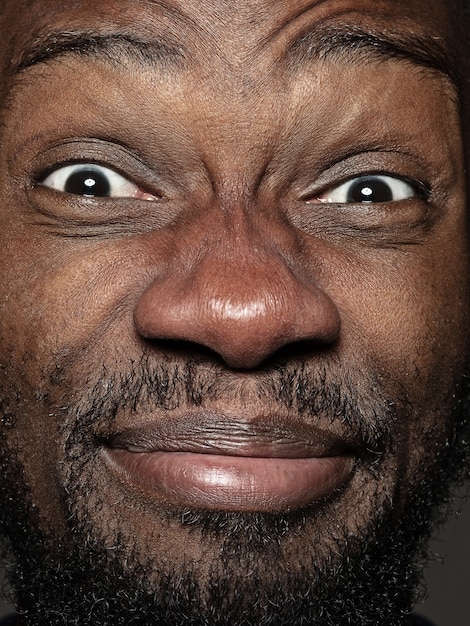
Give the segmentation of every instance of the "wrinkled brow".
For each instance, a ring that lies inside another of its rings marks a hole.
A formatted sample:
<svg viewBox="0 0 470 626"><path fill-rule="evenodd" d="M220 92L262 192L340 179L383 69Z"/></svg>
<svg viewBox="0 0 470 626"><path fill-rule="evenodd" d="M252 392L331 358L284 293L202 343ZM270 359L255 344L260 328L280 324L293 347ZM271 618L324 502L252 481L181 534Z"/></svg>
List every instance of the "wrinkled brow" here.
<svg viewBox="0 0 470 626"><path fill-rule="evenodd" d="M288 63L296 70L304 69L316 61L327 59L344 63L364 64L373 61L399 60L441 76L450 84L456 100L460 91L461 78L458 70L460 66L455 52L446 48L441 38L425 36L410 32L370 29L347 23L326 24L319 22L296 37L288 46L284 56ZM71 55L92 59L98 59L117 65L125 61L148 66L153 70L174 71L184 65L189 58L182 44L176 43L163 35L157 39L145 40L126 33L108 33L69 31L49 34L39 38L23 49L17 57L12 57L8 74L11 79L31 67ZM263 44L269 44L270 37Z"/></svg>

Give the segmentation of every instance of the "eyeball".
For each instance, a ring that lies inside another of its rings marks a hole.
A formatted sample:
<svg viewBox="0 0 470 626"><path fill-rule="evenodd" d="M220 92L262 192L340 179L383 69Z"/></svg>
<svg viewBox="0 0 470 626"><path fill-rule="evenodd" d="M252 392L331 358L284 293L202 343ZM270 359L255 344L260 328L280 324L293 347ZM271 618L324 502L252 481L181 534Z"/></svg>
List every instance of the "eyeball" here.
<svg viewBox="0 0 470 626"><path fill-rule="evenodd" d="M419 196L419 191L413 184L397 177L386 175L368 175L354 178L328 190L314 199L313 202L345 204L354 203L358 204L369 203L379 203L396 202L405 200Z"/></svg>
<svg viewBox="0 0 470 626"><path fill-rule="evenodd" d="M152 195L144 192L135 184L113 170L109 168L95 164L87 164L83 163L64 166L53 171L42 181L42 185L51 189L69 194L92 198L125 198L156 199Z"/></svg>

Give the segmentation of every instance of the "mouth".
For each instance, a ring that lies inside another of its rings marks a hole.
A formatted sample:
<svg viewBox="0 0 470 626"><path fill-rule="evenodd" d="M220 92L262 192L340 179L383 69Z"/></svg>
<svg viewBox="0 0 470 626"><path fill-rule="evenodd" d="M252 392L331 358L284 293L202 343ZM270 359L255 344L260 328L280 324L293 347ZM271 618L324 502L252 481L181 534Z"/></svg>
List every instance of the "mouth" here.
<svg viewBox="0 0 470 626"><path fill-rule="evenodd" d="M152 499L175 507L244 512L281 512L305 507L330 496L344 485L352 475L356 455L350 442L328 431L276 416L263 417L248 421L240 418L206 412L180 416L162 423L127 429L106 439L102 448L107 467L127 486Z"/></svg>

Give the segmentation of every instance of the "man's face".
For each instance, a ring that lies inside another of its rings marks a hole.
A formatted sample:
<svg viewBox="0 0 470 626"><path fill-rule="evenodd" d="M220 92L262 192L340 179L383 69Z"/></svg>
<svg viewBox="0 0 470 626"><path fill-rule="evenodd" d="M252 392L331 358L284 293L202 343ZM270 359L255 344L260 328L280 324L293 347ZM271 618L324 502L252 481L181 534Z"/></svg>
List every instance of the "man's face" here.
<svg viewBox="0 0 470 626"><path fill-rule="evenodd" d="M20 553L25 545L18 519L31 531L36 551L64 586L67 575L84 605L85 589L98 587L100 571L113 588L106 615L131 586L140 619L145 601L171 624L193 609L202 623L287 623L289 598L311 623L330 623L320 595L340 601L331 579L354 585L359 570L384 571L379 538L401 536L413 501L443 470L459 409L461 380L468 360L468 277L462 141L452 53L456 41L450 5L444 2L355 0L218 2L82 1L67 3L7 2L2 14L4 85L0 160L1 392L5 527ZM408 585L403 601L358 599L378 610L390 611L388 625L408 608ZM95 596L85 610L92 624L102 606ZM405 550L391 548L390 562Z"/></svg>

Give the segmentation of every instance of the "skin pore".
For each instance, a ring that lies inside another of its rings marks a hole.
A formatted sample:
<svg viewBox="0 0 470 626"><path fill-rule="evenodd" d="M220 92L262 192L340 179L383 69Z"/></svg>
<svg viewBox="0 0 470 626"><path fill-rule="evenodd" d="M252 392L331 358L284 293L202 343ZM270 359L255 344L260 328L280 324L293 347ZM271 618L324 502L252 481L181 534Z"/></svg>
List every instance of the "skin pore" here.
<svg viewBox="0 0 470 626"><path fill-rule="evenodd" d="M407 625L426 539L451 484L465 473L469 310L465 184L458 58L461 46L448 2L340 0L253 2L80 1L64 3L40 1L4 4L1 8L3 91L0 185L0 271L4 280L0 295L1 527L23 624L222 624Z"/></svg>

